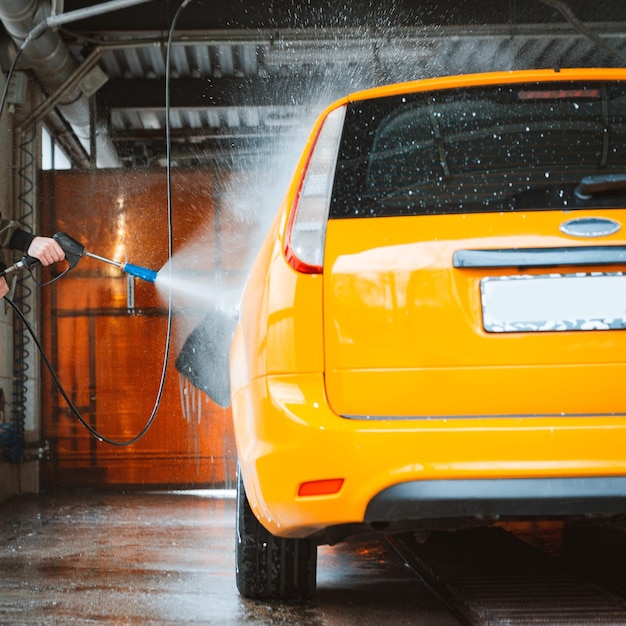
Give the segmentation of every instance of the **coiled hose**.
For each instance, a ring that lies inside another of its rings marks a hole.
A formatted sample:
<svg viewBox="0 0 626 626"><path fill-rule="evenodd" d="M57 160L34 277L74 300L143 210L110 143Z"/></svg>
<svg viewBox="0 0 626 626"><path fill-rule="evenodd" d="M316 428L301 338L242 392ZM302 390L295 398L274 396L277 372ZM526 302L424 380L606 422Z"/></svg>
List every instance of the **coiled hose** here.
<svg viewBox="0 0 626 626"><path fill-rule="evenodd" d="M13 354L13 379L11 421L0 424L0 443L4 459L10 463L19 463L22 459L24 449L28 376L31 339L19 317L15 316L14 321ZM21 159L22 164L18 172L21 190L18 198L21 209L20 228L32 233L30 223L34 210L30 199L34 186L30 173L35 161L31 146L34 142L36 129L34 127L32 135L20 143ZM31 303L32 291L24 276L17 279L14 301L26 317L32 309Z"/></svg>

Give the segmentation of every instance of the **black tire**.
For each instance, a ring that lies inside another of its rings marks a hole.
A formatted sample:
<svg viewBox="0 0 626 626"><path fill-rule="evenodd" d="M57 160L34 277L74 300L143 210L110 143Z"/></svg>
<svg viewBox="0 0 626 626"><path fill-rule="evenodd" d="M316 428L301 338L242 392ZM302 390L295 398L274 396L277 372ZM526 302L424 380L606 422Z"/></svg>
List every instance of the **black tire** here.
<svg viewBox="0 0 626 626"><path fill-rule="evenodd" d="M253 514L247 499L239 470L237 474L236 571L236 582L239 593L246 598L255 599L278 599L283 600L306 599L313 595L316 585L317 544L309 539L288 539L275 536L265 529Z"/></svg>

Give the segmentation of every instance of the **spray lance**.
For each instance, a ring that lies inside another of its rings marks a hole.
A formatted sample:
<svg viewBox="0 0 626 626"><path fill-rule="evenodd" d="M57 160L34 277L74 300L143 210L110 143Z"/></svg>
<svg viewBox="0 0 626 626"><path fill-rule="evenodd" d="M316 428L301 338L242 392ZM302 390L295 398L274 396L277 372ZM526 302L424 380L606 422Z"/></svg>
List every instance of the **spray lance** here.
<svg viewBox="0 0 626 626"><path fill-rule="evenodd" d="M70 265L66 271L74 268L78 263L81 257L87 256L95 259L118 267L127 274L141 279L145 281L154 283L157 276L157 272L147 268L123 262L115 261L86 251L84 246L64 232L58 232L53 235L53 239L57 242L64 251L66 259ZM0 277L5 276L21 269L28 269L39 263L38 259L28 256L24 256L19 261L0 272Z"/></svg>
<svg viewBox="0 0 626 626"><path fill-rule="evenodd" d="M5 300L12 308L30 334L41 354L43 360L71 412L82 425L95 437L100 441L119 447L132 445L141 439L150 428L156 416L163 392L170 343L171 321L171 306L169 310L167 337L162 375L156 402L149 418L139 433L129 439L119 441L106 437L98 432L82 415L63 386L52 364L46 354L43 346L29 322L10 297L4 296ZM86 251L84 246L64 232L54 233L53 238L63 250L69 265L60 275L52 280L56 280L75 267L83 256L88 256L100 261L116 266L129 275L154 283L157 277L157 271L136 265L115 261ZM7 275L22 269L30 269L38 263L36 259L27 255L11 266L0 272L0 277Z"/></svg>

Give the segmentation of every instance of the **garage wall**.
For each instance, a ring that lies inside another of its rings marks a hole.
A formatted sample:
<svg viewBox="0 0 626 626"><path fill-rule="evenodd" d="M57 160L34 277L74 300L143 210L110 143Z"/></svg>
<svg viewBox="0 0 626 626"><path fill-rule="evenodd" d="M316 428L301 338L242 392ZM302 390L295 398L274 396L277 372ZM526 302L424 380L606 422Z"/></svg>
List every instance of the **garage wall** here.
<svg viewBox="0 0 626 626"><path fill-rule="evenodd" d="M51 459L44 464L43 489L94 486L232 487L234 478L235 452L229 409L220 408L177 373L173 363L184 340L224 293L237 294L245 277L247 237L258 225L248 215L245 220L230 211L222 199L228 176L208 170L178 170L172 176L174 252L173 273L191 283L194 295L179 298L176 290L170 362L160 409L146 436L134 445L119 448L99 441L77 422L48 375L44 374L43 432L51 444ZM85 419L107 438L124 441L141 431L152 411L161 376L167 328L167 292L160 293L156 285L129 277L117 268L84 256L69 274L43 290L44 337L46 348L63 384ZM167 182L165 169L147 170L80 172L45 172L41 182L42 215L49 233L65 231L85 245L89 252L158 270L167 262Z"/></svg>

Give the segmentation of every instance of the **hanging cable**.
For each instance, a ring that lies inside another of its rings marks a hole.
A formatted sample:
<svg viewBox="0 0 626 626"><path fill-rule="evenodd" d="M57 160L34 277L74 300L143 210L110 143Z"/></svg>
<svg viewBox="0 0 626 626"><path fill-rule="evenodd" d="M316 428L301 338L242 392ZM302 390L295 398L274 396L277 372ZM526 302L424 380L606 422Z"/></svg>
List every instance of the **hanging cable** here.
<svg viewBox="0 0 626 626"><path fill-rule="evenodd" d="M17 304L7 296L3 298L10 305L29 333L40 352L42 359L70 410L82 425L95 437L102 442L120 447L133 445L141 439L151 427L158 411L163 395L168 366L171 343L173 308L173 298L171 282L169 279L167 325L164 358L159 385L152 411L144 426L137 435L127 440L119 441L111 439L101 434L87 422L69 397L44 350L43 346L32 327ZM172 19L169 29L166 47L165 85L166 113L165 120L166 142L167 212L168 238L168 271L171 278L171 261L173 254L172 180L171 159L170 87L170 74L172 42L177 20L183 10L192 0L184 0L178 8ZM0 118L3 111L8 91L8 82L19 57L27 42L35 38L30 35L21 47L11 66L0 102ZM31 33L35 31L39 32L43 30L40 23ZM0 434L5 435L3 429Z"/></svg>
<svg viewBox="0 0 626 626"><path fill-rule="evenodd" d="M82 416L65 391L44 352L38 339L35 339L46 365L73 414L92 435L104 443L120 447L132 445L140 440L150 428L156 417L163 395L170 354L173 308L173 298L171 280L169 280L167 325L164 357L160 381L153 409L145 425L137 435L125 441L120 441L109 439L94 429ZM165 122L166 130L166 153L167 203L168 245L168 271L171 277L171 259L173 255L173 238L171 148L170 101L170 75L172 38L179 15L191 0L184 0L177 10L170 25L166 47L165 90L166 108ZM32 333L32 329L28 329Z"/></svg>

